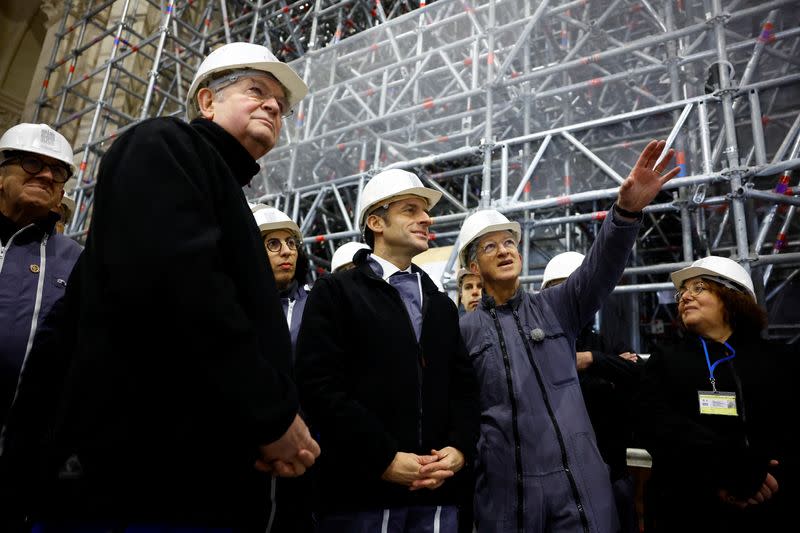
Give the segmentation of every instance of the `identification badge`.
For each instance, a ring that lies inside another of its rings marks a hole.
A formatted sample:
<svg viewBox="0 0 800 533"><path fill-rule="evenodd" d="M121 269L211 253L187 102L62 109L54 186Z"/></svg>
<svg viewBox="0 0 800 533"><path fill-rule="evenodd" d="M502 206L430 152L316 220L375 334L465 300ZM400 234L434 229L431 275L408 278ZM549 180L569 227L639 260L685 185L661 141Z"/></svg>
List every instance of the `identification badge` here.
<svg viewBox="0 0 800 533"><path fill-rule="evenodd" d="M732 392L714 391L698 391L699 405L699 411L702 414L729 416L737 416L736 394Z"/></svg>

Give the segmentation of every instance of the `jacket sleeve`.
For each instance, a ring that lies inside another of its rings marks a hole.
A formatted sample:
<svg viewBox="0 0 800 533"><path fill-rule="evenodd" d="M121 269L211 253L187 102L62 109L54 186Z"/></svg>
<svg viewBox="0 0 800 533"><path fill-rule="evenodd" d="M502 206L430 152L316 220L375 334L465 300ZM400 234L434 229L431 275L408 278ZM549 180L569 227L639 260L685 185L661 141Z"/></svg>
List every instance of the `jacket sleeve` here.
<svg viewBox="0 0 800 533"><path fill-rule="evenodd" d="M353 475L375 480L381 476L399 450L397 441L385 430L381 421L348 392L355 372L349 361L347 336L356 334L352 323L348 324L338 303L345 300L340 287L330 278L321 278L315 283L306 304L297 344L296 365L296 374L303 412L308 415L313 430L319 432L323 449L333 449L339 452L352 453L356 458L352 461Z"/></svg>
<svg viewBox="0 0 800 533"><path fill-rule="evenodd" d="M473 368L469 359L466 346L460 332L460 328L457 326L452 329L457 332L456 347L453 351L451 362L450 401L450 419L451 423L449 439L449 443L464 454L466 465L471 464L477 452L476 448L480 427L480 411L478 382ZM451 304L453 315L453 323L458 324L457 309Z"/></svg>
<svg viewBox="0 0 800 533"><path fill-rule="evenodd" d="M118 325L117 338L129 338L136 344L136 334L163 340L171 354L167 361L152 362L155 369L166 366L172 375L186 374L199 382L192 390L221 412L228 426L250 446L271 443L284 434L298 410L296 391L289 376L291 351L286 324L276 294L264 294L268 323L254 323L250 311L242 307L241 284L237 284L226 267L223 244L237 237L223 234L218 197L231 187L221 180L230 179L215 157L209 156L209 146L184 123L176 120L156 119L144 123L116 141L101 163L92 226L87 249L92 255L105 291L101 301L112 302L107 323ZM272 330L273 345L264 348L256 329L268 327ZM268 286L275 293L274 284L267 269ZM140 210L141 216L133 216L132 208ZM277 354L269 360L264 354Z"/></svg>
<svg viewBox="0 0 800 533"><path fill-rule="evenodd" d="M621 277L640 227L638 222L631 223L618 220L612 207L608 213L593 244L580 267L560 285L540 293L549 303L569 337L575 338L580 330L600 307L616 285Z"/></svg>
<svg viewBox="0 0 800 533"><path fill-rule="evenodd" d="M687 484L704 485L712 489L728 489L733 494L740 497L750 497L759 488L767 473L767 461L718 437L715 432L683 414L675 404L675 395L667 377L665 362L670 354L657 348L645 364L642 379L634 401L634 423L637 436L663 472L669 472L669 477L674 479L683 478Z"/></svg>

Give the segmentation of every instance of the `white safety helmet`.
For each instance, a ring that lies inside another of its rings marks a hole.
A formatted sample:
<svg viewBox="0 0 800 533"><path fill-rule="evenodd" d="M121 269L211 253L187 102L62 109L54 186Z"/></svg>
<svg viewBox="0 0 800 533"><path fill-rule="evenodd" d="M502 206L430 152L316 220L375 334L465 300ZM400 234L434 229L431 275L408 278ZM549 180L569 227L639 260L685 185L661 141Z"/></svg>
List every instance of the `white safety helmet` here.
<svg viewBox="0 0 800 533"><path fill-rule="evenodd" d="M392 198L409 195L418 196L426 200L428 205L428 209L432 209L441 198L442 193L433 189L426 188L415 174L401 169L389 169L376 174L364 187L361 197L359 217L359 226L363 232L366 227L366 221L370 213L378 206L389 203Z"/></svg>
<svg viewBox="0 0 800 533"><path fill-rule="evenodd" d="M485 235L493 232L506 230L511 231L516 241L519 242L521 235L521 230L519 222L511 222L502 214L495 210L489 209L478 211L466 218L462 226L458 236L459 248L458 252L459 256L460 264L466 268L469 267L468 263L467 252L469 245L474 241Z"/></svg>
<svg viewBox="0 0 800 533"><path fill-rule="evenodd" d="M456 275L456 279L458 287L461 288L462 283L465 276L472 275L478 276L475 274L466 268L459 268Z"/></svg>
<svg viewBox="0 0 800 533"><path fill-rule="evenodd" d="M45 124L22 123L9 128L0 138L0 151L23 151L51 157L67 164L72 175L77 168L74 163L73 150L71 145L64 136Z"/></svg>
<svg viewBox="0 0 800 533"><path fill-rule="evenodd" d="M583 254L572 251L568 251L556 255L549 261L545 267L541 286L542 290L548 287L554 281L568 278L582 263L585 257Z"/></svg>
<svg viewBox="0 0 800 533"><path fill-rule="evenodd" d="M694 261L691 266L679 270L671 274L671 280L678 291L686 280L698 276L716 281L728 287L748 294L756 299L753 283L751 277L744 268L732 259L718 256L709 256Z"/></svg>
<svg viewBox="0 0 800 533"><path fill-rule="evenodd" d="M298 225L287 215L276 208L259 204L251 209L262 236L272 231L281 229L289 231L299 240L302 240L302 234Z"/></svg>
<svg viewBox="0 0 800 533"><path fill-rule="evenodd" d="M341 268L353 262L354 257L357 252L362 249L370 249L369 245L359 242L347 242L336 249L331 260L331 273L335 272Z"/></svg>
<svg viewBox="0 0 800 533"><path fill-rule="evenodd" d="M284 87L290 107L293 107L303 99L308 92L308 87L289 65L277 59L269 49L260 45L243 42L237 42L224 45L210 53L202 62L198 68L187 94L186 105L187 116L190 121L199 115L199 109L195 100L197 92L218 74L228 71L243 70L257 70L272 74Z"/></svg>

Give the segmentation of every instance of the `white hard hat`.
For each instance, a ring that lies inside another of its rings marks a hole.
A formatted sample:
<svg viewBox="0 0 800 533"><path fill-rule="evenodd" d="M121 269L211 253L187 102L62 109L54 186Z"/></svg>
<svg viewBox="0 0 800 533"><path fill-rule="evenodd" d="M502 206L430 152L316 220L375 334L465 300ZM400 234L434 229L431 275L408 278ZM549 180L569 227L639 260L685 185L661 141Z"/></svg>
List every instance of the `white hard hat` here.
<svg viewBox="0 0 800 533"><path fill-rule="evenodd" d="M24 151L51 157L63 162L68 165L71 173L75 172L76 168L73 157L73 150L71 145L64 136L45 124L22 123L9 128L0 138L0 151Z"/></svg>
<svg viewBox="0 0 800 533"><path fill-rule="evenodd" d="M214 78L215 74L235 70L258 70L272 74L284 86L290 107L294 106L303 99L308 92L308 87L289 65L277 59L273 53L266 47L252 43L236 42L224 45L210 53L199 66L187 94L186 107L188 120L192 120L198 116L199 110L195 100L196 94L209 80Z"/></svg>
<svg viewBox="0 0 800 533"><path fill-rule="evenodd" d="M460 230L458 240L460 244L458 254L462 266L467 267L468 265L467 251L469 244L483 236L493 232L506 230L511 231L518 243L521 237L521 231L520 224L516 222L511 222L502 214L495 210L488 209L478 211L466 218Z"/></svg>
<svg viewBox="0 0 800 533"><path fill-rule="evenodd" d="M456 275L456 280L459 287L461 286L464 277L471 275L477 276L479 275L475 274L468 269L466 268L459 268Z"/></svg>
<svg viewBox="0 0 800 533"><path fill-rule="evenodd" d="M273 207L260 205L255 206L257 207L252 207L253 214L262 236L269 232L276 230L282 229L292 232L297 239L302 240L302 234L298 225L287 215L283 212Z"/></svg>
<svg viewBox="0 0 800 533"><path fill-rule="evenodd" d="M336 249L331 260L331 272L335 272L342 267L352 262L355 255L360 249L370 249L369 245L359 242L347 242Z"/></svg>
<svg viewBox="0 0 800 533"><path fill-rule="evenodd" d="M710 256L694 261L690 266L672 273L671 280L678 291L686 280L698 276L711 279L742 292L746 292L755 299L756 298L752 280L746 270L734 260L718 256Z"/></svg>
<svg viewBox="0 0 800 533"><path fill-rule="evenodd" d="M548 262L544 270L541 289L547 288L550 283L557 280L568 278L582 263L585 257L583 254L572 251L568 251L556 255Z"/></svg>
<svg viewBox="0 0 800 533"><path fill-rule="evenodd" d="M359 217L359 227L364 231L369 213L376 207L385 203L392 198L408 195L413 195L421 197L427 201L428 209L433 208L443 195L438 191L424 187L420 179L413 173L399 169L389 169L376 174L364 187L361 197L361 205Z"/></svg>

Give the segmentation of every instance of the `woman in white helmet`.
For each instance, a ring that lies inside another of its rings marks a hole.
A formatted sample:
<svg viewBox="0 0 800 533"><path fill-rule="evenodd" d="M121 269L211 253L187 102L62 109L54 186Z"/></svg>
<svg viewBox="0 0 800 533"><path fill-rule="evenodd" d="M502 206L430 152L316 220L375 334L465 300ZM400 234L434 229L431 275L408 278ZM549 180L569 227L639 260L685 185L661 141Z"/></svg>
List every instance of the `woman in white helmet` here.
<svg viewBox="0 0 800 533"><path fill-rule="evenodd" d="M798 494L798 449L796 440L790 437L790 427L796 419L796 396L787 379L797 375L797 357L784 348L761 339L760 333L766 325L766 315L757 303L750 274L732 259L709 256L671 274L680 323L685 331L684 337L656 345L646 365L637 404L637 428L643 444L653 457L652 477L647 488L645 510L649 532L695 531L729 533L734 532L783 531L797 513L790 512Z"/></svg>
<svg viewBox="0 0 800 533"><path fill-rule="evenodd" d="M298 226L288 215L273 207L260 205L251 208L261 234L290 331L293 351L295 349L305 304L310 288L306 282L309 269L308 260L302 245L302 235Z"/></svg>

